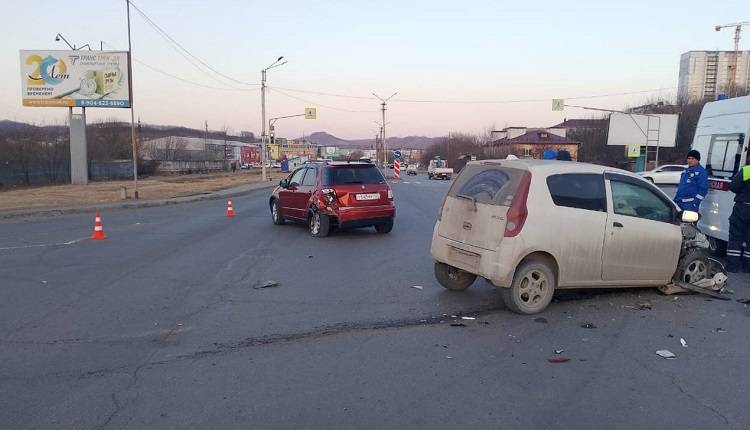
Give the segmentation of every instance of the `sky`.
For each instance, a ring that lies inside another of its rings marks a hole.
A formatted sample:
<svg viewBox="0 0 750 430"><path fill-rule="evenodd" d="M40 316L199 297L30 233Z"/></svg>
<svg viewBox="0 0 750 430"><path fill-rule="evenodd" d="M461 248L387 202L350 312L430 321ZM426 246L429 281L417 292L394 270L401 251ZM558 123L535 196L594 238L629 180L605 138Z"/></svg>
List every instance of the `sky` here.
<svg viewBox="0 0 750 430"><path fill-rule="evenodd" d="M282 55L289 63L268 71L267 117L301 114L306 107L317 107L317 119L292 118L276 122L276 136L295 137L323 130L342 138L370 138L376 134L381 116L379 102L371 93L386 97L398 93L387 105L387 136L441 136L451 132L475 133L510 126L551 126L567 118L589 117L591 112L576 108L552 112L551 98L565 98L569 104L614 109L641 104L650 98L675 96L681 54L690 50L733 49L733 30L714 31L714 25L750 20L748 0L740 1L483 1L337 1L134 0L133 4L187 51L235 82L209 71L194 59L190 62L131 7L134 107L136 117L147 123L202 128L206 120L210 130L250 131L261 134L260 71ZM66 108L22 107L19 49L68 49L64 43L54 41L58 32L76 47L88 43L96 50L104 40L106 49L127 50L126 0L37 0L32 4L9 0L0 0L0 119L50 124L65 122ZM128 109L88 108L88 122L104 118L131 119ZM741 48L750 49L750 28L745 29ZM154 67L182 80L153 71Z"/></svg>

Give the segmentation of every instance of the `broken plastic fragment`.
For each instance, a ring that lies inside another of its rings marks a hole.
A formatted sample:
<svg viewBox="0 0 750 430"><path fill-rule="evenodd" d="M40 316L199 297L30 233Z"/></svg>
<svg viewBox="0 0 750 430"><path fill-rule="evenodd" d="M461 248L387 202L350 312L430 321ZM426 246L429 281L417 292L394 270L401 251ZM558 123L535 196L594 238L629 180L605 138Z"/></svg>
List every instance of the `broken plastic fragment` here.
<svg viewBox="0 0 750 430"><path fill-rule="evenodd" d="M682 347L687 348L688 346L685 340L683 339L685 338L680 338L680 342L682 346Z"/></svg>
<svg viewBox="0 0 750 430"><path fill-rule="evenodd" d="M598 327L595 324L588 322L581 324L581 328L590 329L594 329Z"/></svg>
<svg viewBox="0 0 750 430"><path fill-rule="evenodd" d="M412 286L411 288L419 290L423 290L423 287L422 286L414 285L416 286Z"/></svg>
<svg viewBox="0 0 750 430"><path fill-rule="evenodd" d="M474 317L462 316L461 319L466 320L475 320L476 318Z"/></svg>
<svg viewBox="0 0 750 430"><path fill-rule="evenodd" d="M558 355L563 353L565 351L562 349L557 349L559 350L555 350L554 353Z"/></svg>
<svg viewBox="0 0 750 430"><path fill-rule="evenodd" d="M260 282L254 285L253 288L256 289L261 289L266 288L275 287L279 286L279 283L275 281L271 280L268 281Z"/></svg>
<svg viewBox="0 0 750 430"><path fill-rule="evenodd" d="M551 363L566 363L570 361L570 358L564 357L551 357L546 360Z"/></svg>
<svg viewBox="0 0 750 430"><path fill-rule="evenodd" d="M463 323L451 323L450 326L455 327L465 327L467 326Z"/></svg>
<svg viewBox="0 0 750 430"><path fill-rule="evenodd" d="M666 350L659 350L655 352L657 353L656 354L666 359L676 359L676 355L671 352L672 351Z"/></svg>

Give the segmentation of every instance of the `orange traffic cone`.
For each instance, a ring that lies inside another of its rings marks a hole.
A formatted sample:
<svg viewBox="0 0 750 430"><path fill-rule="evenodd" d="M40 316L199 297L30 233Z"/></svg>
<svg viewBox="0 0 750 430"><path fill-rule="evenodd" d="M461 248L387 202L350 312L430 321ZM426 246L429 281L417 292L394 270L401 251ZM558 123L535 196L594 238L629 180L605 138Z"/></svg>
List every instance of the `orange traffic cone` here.
<svg viewBox="0 0 750 430"><path fill-rule="evenodd" d="M227 203L227 208L226 217L230 218L235 216L235 214L233 208L232 200L228 200Z"/></svg>
<svg viewBox="0 0 750 430"><path fill-rule="evenodd" d="M95 214L95 224L93 234L91 238L93 240L103 240L107 238L103 230L102 220L101 219L101 215L98 210Z"/></svg>

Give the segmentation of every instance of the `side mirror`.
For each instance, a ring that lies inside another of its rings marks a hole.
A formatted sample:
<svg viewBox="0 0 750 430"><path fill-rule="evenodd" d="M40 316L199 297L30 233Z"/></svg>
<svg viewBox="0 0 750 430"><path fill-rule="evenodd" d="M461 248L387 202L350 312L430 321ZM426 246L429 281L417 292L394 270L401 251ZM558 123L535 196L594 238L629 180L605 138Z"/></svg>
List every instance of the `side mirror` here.
<svg viewBox="0 0 750 430"><path fill-rule="evenodd" d="M688 211L686 210L681 212L681 221L685 223L693 223L697 222L700 218L700 214L698 212Z"/></svg>
<svg viewBox="0 0 750 430"><path fill-rule="evenodd" d="M279 186L283 188L288 188L289 186L289 184L288 179L283 179L279 182Z"/></svg>

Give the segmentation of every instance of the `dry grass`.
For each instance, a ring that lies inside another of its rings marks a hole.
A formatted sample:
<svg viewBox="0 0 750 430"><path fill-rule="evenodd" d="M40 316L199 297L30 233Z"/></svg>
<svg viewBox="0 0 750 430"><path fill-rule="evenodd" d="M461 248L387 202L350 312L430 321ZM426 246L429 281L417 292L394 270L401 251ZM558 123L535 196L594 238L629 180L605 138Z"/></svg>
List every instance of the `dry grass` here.
<svg viewBox="0 0 750 430"><path fill-rule="evenodd" d="M0 192L0 210L88 205L117 202L121 201L121 188L125 186L129 199L133 196L133 181L92 182L87 185L55 185L39 187L18 188ZM199 194L260 182L261 176L260 171L239 171L235 173L219 173L152 177L138 181L139 199L161 199ZM277 171L271 174L271 178L277 182L283 175Z"/></svg>

